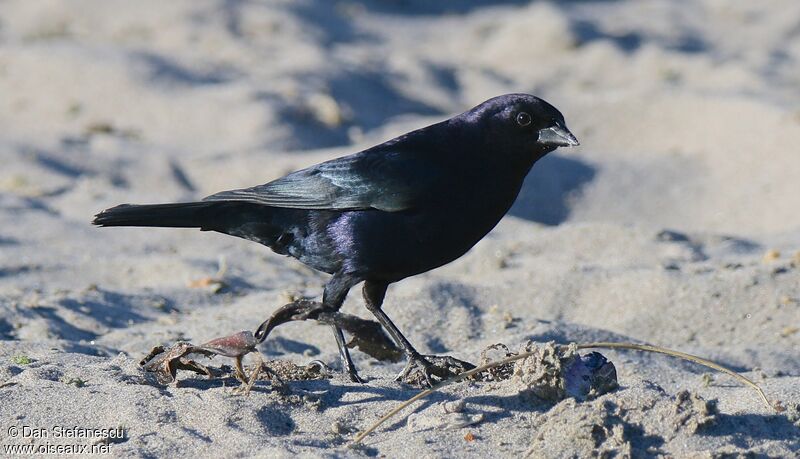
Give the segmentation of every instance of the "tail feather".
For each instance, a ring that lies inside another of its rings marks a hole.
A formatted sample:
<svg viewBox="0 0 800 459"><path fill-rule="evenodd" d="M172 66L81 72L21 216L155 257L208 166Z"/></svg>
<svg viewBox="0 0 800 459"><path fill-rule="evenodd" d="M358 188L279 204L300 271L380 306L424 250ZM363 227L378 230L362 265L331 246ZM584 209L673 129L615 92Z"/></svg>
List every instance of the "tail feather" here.
<svg viewBox="0 0 800 459"><path fill-rule="evenodd" d="M292 209L280 209L247 202L235 201L199 201L195 202L144 205L122 204L103 211L96 215L92 223L98 226L123 226L197 228L203 231L214 231L254 241L270 247L277 253L287 254L287 244L293 240L297 229L307 224L307 211Z"/></svg>
<svg viewBox="0 0 800 459"><path fill-rule="evenodd" d="M219 207L218 203L202 202L173 203L169 204L139 205L123 204L105 210L97 214L91 224L99 226L178 227L212 229L215 211L215 207Z"/></svg>

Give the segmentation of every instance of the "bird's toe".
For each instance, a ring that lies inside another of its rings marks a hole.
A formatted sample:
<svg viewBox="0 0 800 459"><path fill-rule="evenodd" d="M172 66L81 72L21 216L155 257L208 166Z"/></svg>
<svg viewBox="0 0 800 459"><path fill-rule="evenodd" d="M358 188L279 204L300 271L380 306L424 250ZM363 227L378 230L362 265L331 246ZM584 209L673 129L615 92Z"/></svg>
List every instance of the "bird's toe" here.
<svg viewBox="0 0 800 459"><path fill-rule="evenodd" d="M449 356L437 356L433 355L423 356L411 357L405 367L395 379L396 380L415 387L431 387L435 384L455 376L476 367L472 364Z"/></svg>

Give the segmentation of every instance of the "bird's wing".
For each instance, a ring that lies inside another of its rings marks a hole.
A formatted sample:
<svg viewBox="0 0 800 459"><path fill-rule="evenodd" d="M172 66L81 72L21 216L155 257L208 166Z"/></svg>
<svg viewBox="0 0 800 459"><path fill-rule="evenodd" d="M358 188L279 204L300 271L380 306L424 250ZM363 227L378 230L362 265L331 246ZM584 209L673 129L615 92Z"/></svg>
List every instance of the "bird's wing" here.
<svg viewBox="0 0 800 459"><path fill-rule="evenodd" d="M276 207L321 210L336 210L375 209L392 212L410 209L431 194L439 176L438 168L423 156L395 151L367 151L329 161L290 174L266 184L244 189L225 191L206 197L206 201L244 201Z"/></svg>

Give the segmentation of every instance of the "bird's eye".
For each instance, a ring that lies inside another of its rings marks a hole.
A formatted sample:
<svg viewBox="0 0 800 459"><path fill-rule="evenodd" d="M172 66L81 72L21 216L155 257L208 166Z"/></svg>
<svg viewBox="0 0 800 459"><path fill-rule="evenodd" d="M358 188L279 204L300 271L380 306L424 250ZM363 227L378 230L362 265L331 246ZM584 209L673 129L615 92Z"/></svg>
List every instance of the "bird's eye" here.
<svg viewBox="0 0 800 459"><path fill-rule="evenodd" d="M516 122L521 126L526 126L530 124L532 120L530 115L525 112L521 112L517 114L516 118Z"/></svg>

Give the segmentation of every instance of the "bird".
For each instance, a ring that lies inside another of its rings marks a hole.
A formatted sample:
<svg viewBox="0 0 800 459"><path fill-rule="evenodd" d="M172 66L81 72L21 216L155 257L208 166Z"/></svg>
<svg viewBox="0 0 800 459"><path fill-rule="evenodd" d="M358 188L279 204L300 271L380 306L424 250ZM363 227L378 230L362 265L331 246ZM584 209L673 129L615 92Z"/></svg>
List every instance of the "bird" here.
<svg viewBox="0 0 800 459"><path fill-rule="evenodd" d="M361 283L365 305L408 358L401 376L420 370L430 385L432 375L442 375L436 359L418 352L381 308L389 285L439 267L460 258L496 226L513 204L532 165L556 148L580 145L557 108L542 99L529 94L517 93L496 96L454 117L404 134L376 146L299 170L262 185L220 192L194 202L137 205L123 204L98 212L92 223L98 226L180 227L219 232L263 244L276 253L291 257L313 269L331 275L323 289L321 308L337 313L351 288ZM341 327L331 324L345 372L353 382L362 382L348 351Z"/></svg>

